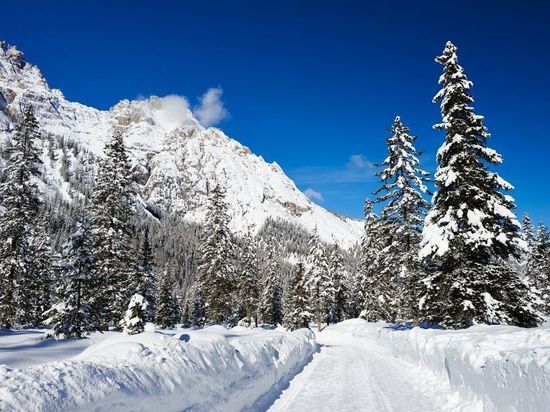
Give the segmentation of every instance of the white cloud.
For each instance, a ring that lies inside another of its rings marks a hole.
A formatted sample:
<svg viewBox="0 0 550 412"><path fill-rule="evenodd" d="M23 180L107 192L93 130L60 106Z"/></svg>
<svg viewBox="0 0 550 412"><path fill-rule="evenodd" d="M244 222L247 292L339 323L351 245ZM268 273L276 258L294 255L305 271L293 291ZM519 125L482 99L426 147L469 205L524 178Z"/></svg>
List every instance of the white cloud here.
<svg viewBox="0 0 550 412"><path fill-rule="evenodd" d="M307 166L301 167L291 170L289 174L298 184L309 185L315 185L331 183L349 183L371 181L375 175L375 165L362 155L358 154L350 157L347 163L340 166L333 166L329 167L319 166Z"/></svg>
<svg viewBox="0 0 550 412"><path fill-rule="evenodd" d="M159 98L159 105L153 113L155 122L169 130L188 125L193 124L193 119L188 100L184 96L174 95L167 95L167 96Z"/></svg>
<svg viewBox="0 0 550 412"><path fill-rule="evenodd" d="M311 188L308 188L303 192L308 198L312 200L316 200L322 202L324 199L321 193Z"/></svg>
<svg viewBox="0 0 550 412"><path fill-rule="evenodd" d="M221 96L223 91L220 87L208 89L202 96L200 99L200 104L194 108L193 113L199 122L205 127L213 126L229 116L228 112L221 101Z"/></svg>
<svg viewBox="0 0 550 412"><path fill-rule="evenodd" d="M363 169L364 168L369 168L373 166L372 163L367 160L363 155L359 154L355 154L351 156L347 165Z"/></svg>

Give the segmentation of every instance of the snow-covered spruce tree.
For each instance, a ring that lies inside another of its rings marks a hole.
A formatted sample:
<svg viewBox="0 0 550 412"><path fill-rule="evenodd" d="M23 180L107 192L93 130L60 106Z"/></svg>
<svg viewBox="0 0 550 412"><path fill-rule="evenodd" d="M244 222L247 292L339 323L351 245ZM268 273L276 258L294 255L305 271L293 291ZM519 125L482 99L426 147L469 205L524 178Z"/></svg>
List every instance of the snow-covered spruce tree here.
<svg viewBox="0 0 550 412"><path fill-rule="evenodd" d="M323 318L324 311L327 300L327 290L332 287L330 284L328 260L327 254L324 246L320 241L316 232L311 237L309 243L309 250L307 258L306 275L305 273L306 284L310 297L310 303L315 315L315 319L319 331L321 331L321 325Z"/></svg>
<svg viewBox="0 0 550 412"><path fill-rule="evenodd" d="M344 287L345 293L345 319L350 319L359 317L364 307L362 292L362 277L358 270L354 270L346 273L344 278L345 288Z"/></svg>
<svg viewBox="0 0 550 412"><path fill-rule="evenodd" d="M548 230L543 223L539 223L536 233L533 238L528 260L526 274L530 283L535 287L537 298L536 309L544 315L550 315L550 235Z"/></svg>
<svg viewBox="0 0 550 412"><path fill-rule="evenodd" d="M98 284L96 291L98 303L102 300L103 319L109 324L116 325L124 315L129 300L128 291L129 281L134 275L135 262L132 238L133 229L130 223L130 219L133 213L133 192L130 173L130 163L127 155L122 132L119 128L115 128L111 139L105 146L105 157L100 161L91 198L91 215L92 231L96 261L94 268Z"/></svg>
<svg viewBox="0 0 550 412"><path fill-rule="evenodd" d="M192 301L190 305L189 323L192 326L201 328L205 326L205 306L202 298L199 293L194 292L190 295L192 296Z"/></svg>
<svg viewBox="0 0 550 412"><path fill-rule="evenodd" d="M174 294L174 287L175 283L173 277L169 271L166 268L159 276L157 283L156 294L155 299L156 303L155 318L155 323L163 328L171 328L175 325L177 313L176 302Z"/></svg>
<svg viewBox="0 0 550 412"><path fill-rule="evenodd" d="M340 321L344 320L344 315L346 303L345 275L343 265L343 260L340 249L336 243L331 249L329 257L328 268L328 281L326 289L325 316L325 321L327 324L340 322Z"/></svg>
<svg viewBox="0 0 550 412"><path fill-rule="evenodd" d="M527 244L528 249L527 252L529 253L533 246L535 242L535 229L531 219L527 213L524 213L522 220L523 238Z"/></svg>
<svg viewBox="0 0 550 412"><path fill-rule="evenodd" d="M282 289L278 263L275 256L273 239L271 237L267 243L267 248L266 265L261 285L261 291L258 310L260 321L263 323L275 326L282 323L283 318L282 305Z"/></svg>
<svg viewBox="0 0 550 412"><path fill-rule="evenodd" d="M148 319L152 319L153 317L155 305L155 281L156 279L153 267L153 259L152 250L149 238L149 231L147 227L144 232L143 239L141 243L136 267L129 282L128 291L127 293L132 295L137 293L143 296L148 303L147 313Z"/></svg>
<svg viewBox="0 0 550 412"><path fill-rule="evenodd" d="M528 327L536 326L539 320L532 308L527 285L520 279L516 270L509 264L509 260L519 258L524 251L525 243L521 238L520 225L513 212L515 206L511 197L501 192L513 188L497 174L488 170L488 165L502 163L501 155L485 145L489 135L483 123L483 117L475 114L471 105L473 101L470 91L472 86L458 62L455 46L448 41L442 55L435 60L444 66L443 73L439 80L442 88L434 98L434 102L440 102L443 121L434 128L447 132L445 142L437 153L438 167L435 176L437 191L433 196L432 207L426 219L420 253L430 274L423 280L424 290L420 305L423 320L438 323L447 328L464 328L477 323L499 324L503 323Z"/></svg>
<svg viewBox="0 0 550 412"><path fill-rule="evenodd" d="M56 336L61 336L65 338L81 338L83 333L101 329L102 319L97 319L95 315L100 313L95 306L94 280L92 276L92 269L94 258L92 253L91 232L89 224L85 218L77 224L76 230L63 246L63 253L62 260L58 263L59 271L56 290L54 294L54 303L52 307L47 313L49 317L47 322L52 328Z"/></svg>
<svg viewBox="0 0 550 412"><path fill-rule="evenodd" d="M250 323L250 325L257 325L258 321L258 316L257 312L259 299L259 288L260 274L258 260L256 254L256 249L253 245L253 238L248 234L243 240L243 249L241 255L241 263L240 268L238 290L239 302L243 307L245 315Z"/></svg>
<svg viewBox="0 0 550 412"><path fill-rule="evenodd" d="M358 279L360 283L360 292L362 303L361 317L369 321L374 322L381 320L389 320L391 316L388 308L391 294L388 281L378 266L379 256L381 254L383 243L385 237L382 231L382 227L378 218L372 210L372 201L366 198L364 210L365 217L364 226L364 231L360 248L360 261L358 270L359 274Z"/></svg>
<svg viewBox="0 0 550 412"><path fill-rule="evenodd" d="M146 322L146 316L148 303L146 299L141 295L136 293L131 297L129 305L124 317L120 322L120 326L123 327L125 332L131 335L140 333L144 331L144 327Z"/></svg>
<svg viewBox="0 0 550 412"><path fill-rule="evenodd" d="M45 283L42 278L50 273L50 268L43 264L47 261L47 256L43 256L45 240L37 228L39 210L41 203L36 179L40 176L41 163L37 144L41 136L32 106L28 106L24 112L23 120L18 125L9 145L5 149L6 165L3 171L4 181L0 186L0 197L3 210L0 216L0 326L10 328L37 325L43 320L43 287Z"/></svg>
<svg viewBox="0 0 550 412"><path fill-rule="evenodd" d="M303 263L299 262L297 264L289 284L283 308L284 315L283 320L283 326L292 331L301 328L308 328L309 324L313 317L309 303L309 295L305 283L305 268Z"/></svg>
<svg viewBox="0 0 550 412"><path fill-rule="evenodd" d="M33 317L37 323L42 323L46 318L45 313L51 306L51 299L54 291L53 284L55 277L53 262L59 259L58 254L52 249L52 242L47 230L49 214L44 214L35 227L35 231L31 239L31 244L28 253L37 274L34 281L35 289L33 296L35 300L32 305L34 309L34 313Z"/></svg>
<svg viewBox="0 0 550 412"><path fill-rule="evenodd" d="M384 204L380 221L384 235L384 248L378 256L378 266L381 274L385 279L391 291L388 306L390 317L388 321L405 321L417 315L413 309L417 306L416 286L419 280L419 264L418 253L423 223L430 204L423 197L428 191L425 182L429 181L428 173L419 168L419 155L414 145L416 137L409 134L410 130L402 122L398 115L389 130L391 136L387 138L388 155L385 160L378 165L382 170L376 174L380 180L381 186L373 194L379 195L375 202Z"/></svg>
<svg viewBox="0 0 550 412"><path fill-rule="evenodd" d="M206 322L221 324L229 320L232 314L233 306L233 292L235 288L236 275L235 262L235 248L233 237L228 228L229 218L227 211L227 206L224 199L225 193L219 184L210 193L208 214L203 239L198 251L199 263L197 270L198 291L200 296L204 301L206 310Z"/></svg>

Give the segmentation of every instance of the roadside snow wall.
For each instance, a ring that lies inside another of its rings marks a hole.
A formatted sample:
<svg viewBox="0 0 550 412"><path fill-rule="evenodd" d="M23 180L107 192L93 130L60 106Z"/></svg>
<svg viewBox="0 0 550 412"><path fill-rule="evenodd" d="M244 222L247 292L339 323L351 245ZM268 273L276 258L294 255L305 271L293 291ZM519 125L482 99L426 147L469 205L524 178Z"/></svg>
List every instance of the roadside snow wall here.
<svg viewBox="0 0 550 412"><path fill-rule="evenodd" d="M111 411L122 410L145 411L180 411L184 410L211 411L236 411L256 408L271 393L277 393L310 359L316 348L314 334L308 330L301 330L290 333L257 329L251 331L237 328L228 331L218 326L199 331L182 330L172 336L151 332L131 336L119 335L93 345L71 360L43 364L22 369L10 369L0 364L0 411L43 411L76 410Z"/></svg>
<svg viewBox="0 0 550 412"><path fill-rule="evenodd" d="M448 379L453 388L458 390L462 398L482 406L484 411L550 411L550 327L546 326L530 329L526 329L508 326L498 326L478 325L465 330L456 331L414 328L409 330L396 330L382 323L370 324L360 320L351 320L349 326L354 336L380 340L381 344L391 347L396 356L407 359L430 369L444 379Z"/></svg>

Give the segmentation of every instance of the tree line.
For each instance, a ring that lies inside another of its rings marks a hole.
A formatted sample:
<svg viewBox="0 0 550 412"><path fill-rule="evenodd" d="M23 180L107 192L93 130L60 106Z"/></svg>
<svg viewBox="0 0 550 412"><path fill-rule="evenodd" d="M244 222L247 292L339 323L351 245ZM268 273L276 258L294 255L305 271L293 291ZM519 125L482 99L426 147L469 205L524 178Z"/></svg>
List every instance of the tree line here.
<svg viewBox="0 0 550 412"><path fill-rule="evenodd" d="M41 133L31 105L27 107L3 153L4 161L0 191L0 327L14 328L48 324L59 337L80 337L89 332L122 327L132 333L142 331L146 322L154 322L162 327L173 327L176 323L198 327L213 324L237 325L281 324L291 329L331 323L360 316L370 321L382 320L393 323L436 324L448 328L462 328L478 323L536 326L550 310L550 237L543 223L536 229L526 214L522 225L516 220L514 199L503 193L513 187L489 168L502 162L501 156L486 144L490 135L472 106L471 84L458 60L456 47L450 41L436 61L443 65L440 90L433 100L440 103L442 122L434 127L445 132L445 140L437 154L438 167L433 178L420 167L420 154L415 147L416 138L398 116L389 129L386 160L378 164L379 187L365 203L364 234L360 244L348 251L321 241L315 231L312 235L287 222L270 221L257 233L238 237L229 230L230 219L223 186L215 185L209 190L207 220L201 225L186 223L177 215L153 210L151 205L143 206L124 142L124 128L117 126L105 148L105 156L97 162L95 179L90 177L90 165L71 173L70 160L63 151L62 176L82 183L83 190L73 193L71 204L44 195L41 162L47 159L38 143L51 138ZM83 152L73 144L73 151Z"/></svg>

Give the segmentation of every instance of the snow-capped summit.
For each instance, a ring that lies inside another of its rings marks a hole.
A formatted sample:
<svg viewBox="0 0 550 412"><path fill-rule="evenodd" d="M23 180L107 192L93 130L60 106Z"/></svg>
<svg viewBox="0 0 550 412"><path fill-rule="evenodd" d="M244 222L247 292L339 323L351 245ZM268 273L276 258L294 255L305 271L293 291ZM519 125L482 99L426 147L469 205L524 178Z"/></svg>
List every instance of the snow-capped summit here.
<svg viewBox="0 0 550 412"><path fill-rule="evenodd" d="M187 220L202 221L206 214L206 198L209 188L220 183L225 189L231 217L231 229L237 233L258 230L267 218L278 218L295 223L310 231L317 230L322 239L349 247L359 240L362 228L360 223L351 219L339 217L310 201L276 163L268 163L235 140L225 135L220 129L202 127L179 96L154 97L132 101L123 100L106 112L67 100L60 90L50 88L38 68L26 61L22 52L0 41L0 140L6 139L13 130L13 124L26 103L31 103L43 131L57 137L73 140L99 156L115 125L125 126L125 139L135 165L140 171L138 180L144 201L161 210L179 213ZM73 156L70 161L78 163L78 156Z"/></svg>

